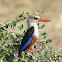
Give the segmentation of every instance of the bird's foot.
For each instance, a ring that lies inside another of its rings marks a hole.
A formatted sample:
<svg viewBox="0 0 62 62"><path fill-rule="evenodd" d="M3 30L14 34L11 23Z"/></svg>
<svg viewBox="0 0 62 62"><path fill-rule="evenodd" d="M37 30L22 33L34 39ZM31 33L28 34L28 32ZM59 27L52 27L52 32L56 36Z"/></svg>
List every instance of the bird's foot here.
<svg viewBox="0 0 62 62"><path fill-rule="evenodd" d="M35 49L31 47L29 50L29 52L33 52L34 50Z"/></svg>
<svg viewBox="0 0 62 62"><path fill-rule="evenodd" d="M28 51L32 53L34 50L35 49L31 47L30 49L25 50L25 53L29 52Z"/></svg>

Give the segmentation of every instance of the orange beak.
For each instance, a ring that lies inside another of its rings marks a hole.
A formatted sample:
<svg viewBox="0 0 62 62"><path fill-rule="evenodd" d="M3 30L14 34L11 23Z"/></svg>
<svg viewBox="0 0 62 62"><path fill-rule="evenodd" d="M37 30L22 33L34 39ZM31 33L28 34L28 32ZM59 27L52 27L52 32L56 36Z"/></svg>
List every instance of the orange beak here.
<svg viewBox="0 0 62 62"><path fill-rule="evenodd" d="M40 22L50 22L51 20L41 18L37 20Z"/></svg>

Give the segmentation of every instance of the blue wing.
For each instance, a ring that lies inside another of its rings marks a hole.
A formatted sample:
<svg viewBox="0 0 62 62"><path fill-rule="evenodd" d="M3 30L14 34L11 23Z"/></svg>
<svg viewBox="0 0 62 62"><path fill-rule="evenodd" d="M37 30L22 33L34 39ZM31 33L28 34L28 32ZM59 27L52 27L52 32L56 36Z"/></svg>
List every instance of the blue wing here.
<svg viewBox="0 0 62 62"><path fill-rule="evenodd" d="M32 40L34 35L34 31L31 37L25 45L21 48L20 53L21 55L22 51L24 51L25 50Z"/></svg>
<svg viewBox="0 0 62 62"><path fill-rule="evenodd" d="M22 40L21 45L19 49L19 55L21 55L21 54L28 46L32 40L34 35L34 27L30 27L32 28L28 29L25 35Z"/></svg>

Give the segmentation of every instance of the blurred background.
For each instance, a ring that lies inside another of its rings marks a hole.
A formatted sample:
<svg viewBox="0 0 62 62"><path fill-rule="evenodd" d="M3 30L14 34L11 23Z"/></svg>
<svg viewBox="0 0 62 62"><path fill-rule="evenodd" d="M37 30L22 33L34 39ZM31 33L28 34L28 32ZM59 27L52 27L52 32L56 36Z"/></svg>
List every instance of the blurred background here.
<svg viewBox="0 0 62 62"><path fill-rule="evenodd" d="M15 19L16 16L19 15L24 11L25 12L29 12L31 14L35 11L41 11L40 14L40 15L42 18L46 18L52 20L52 21L48 23L43 23L43 22L40 24L44 24L47 26L45 28L41 30L42 32L42 30L45 31L45 29L48 34L48 38L52 39L52 44L54 52L55 51L59 51L59 48L62 48L62 0L0 0L0 20L1 18L0 23L4 23L2 22L5 21L10 20L10 21ZM25 20L24 25L26 25L26 21Z"/></svg>

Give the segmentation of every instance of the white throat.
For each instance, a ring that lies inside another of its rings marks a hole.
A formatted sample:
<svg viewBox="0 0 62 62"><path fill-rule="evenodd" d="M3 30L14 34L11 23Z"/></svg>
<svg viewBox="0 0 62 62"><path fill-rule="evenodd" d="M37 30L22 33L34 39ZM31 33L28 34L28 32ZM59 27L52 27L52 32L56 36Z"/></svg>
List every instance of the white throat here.
<svg viewBox="0 0 62 62"><path fill-rule="evenodd" d="M34 34L38 39L39 36L38 27L36 22L31 22L33 23L28 22L28 29L32 27L33 26L35 31Z"/></svg>

